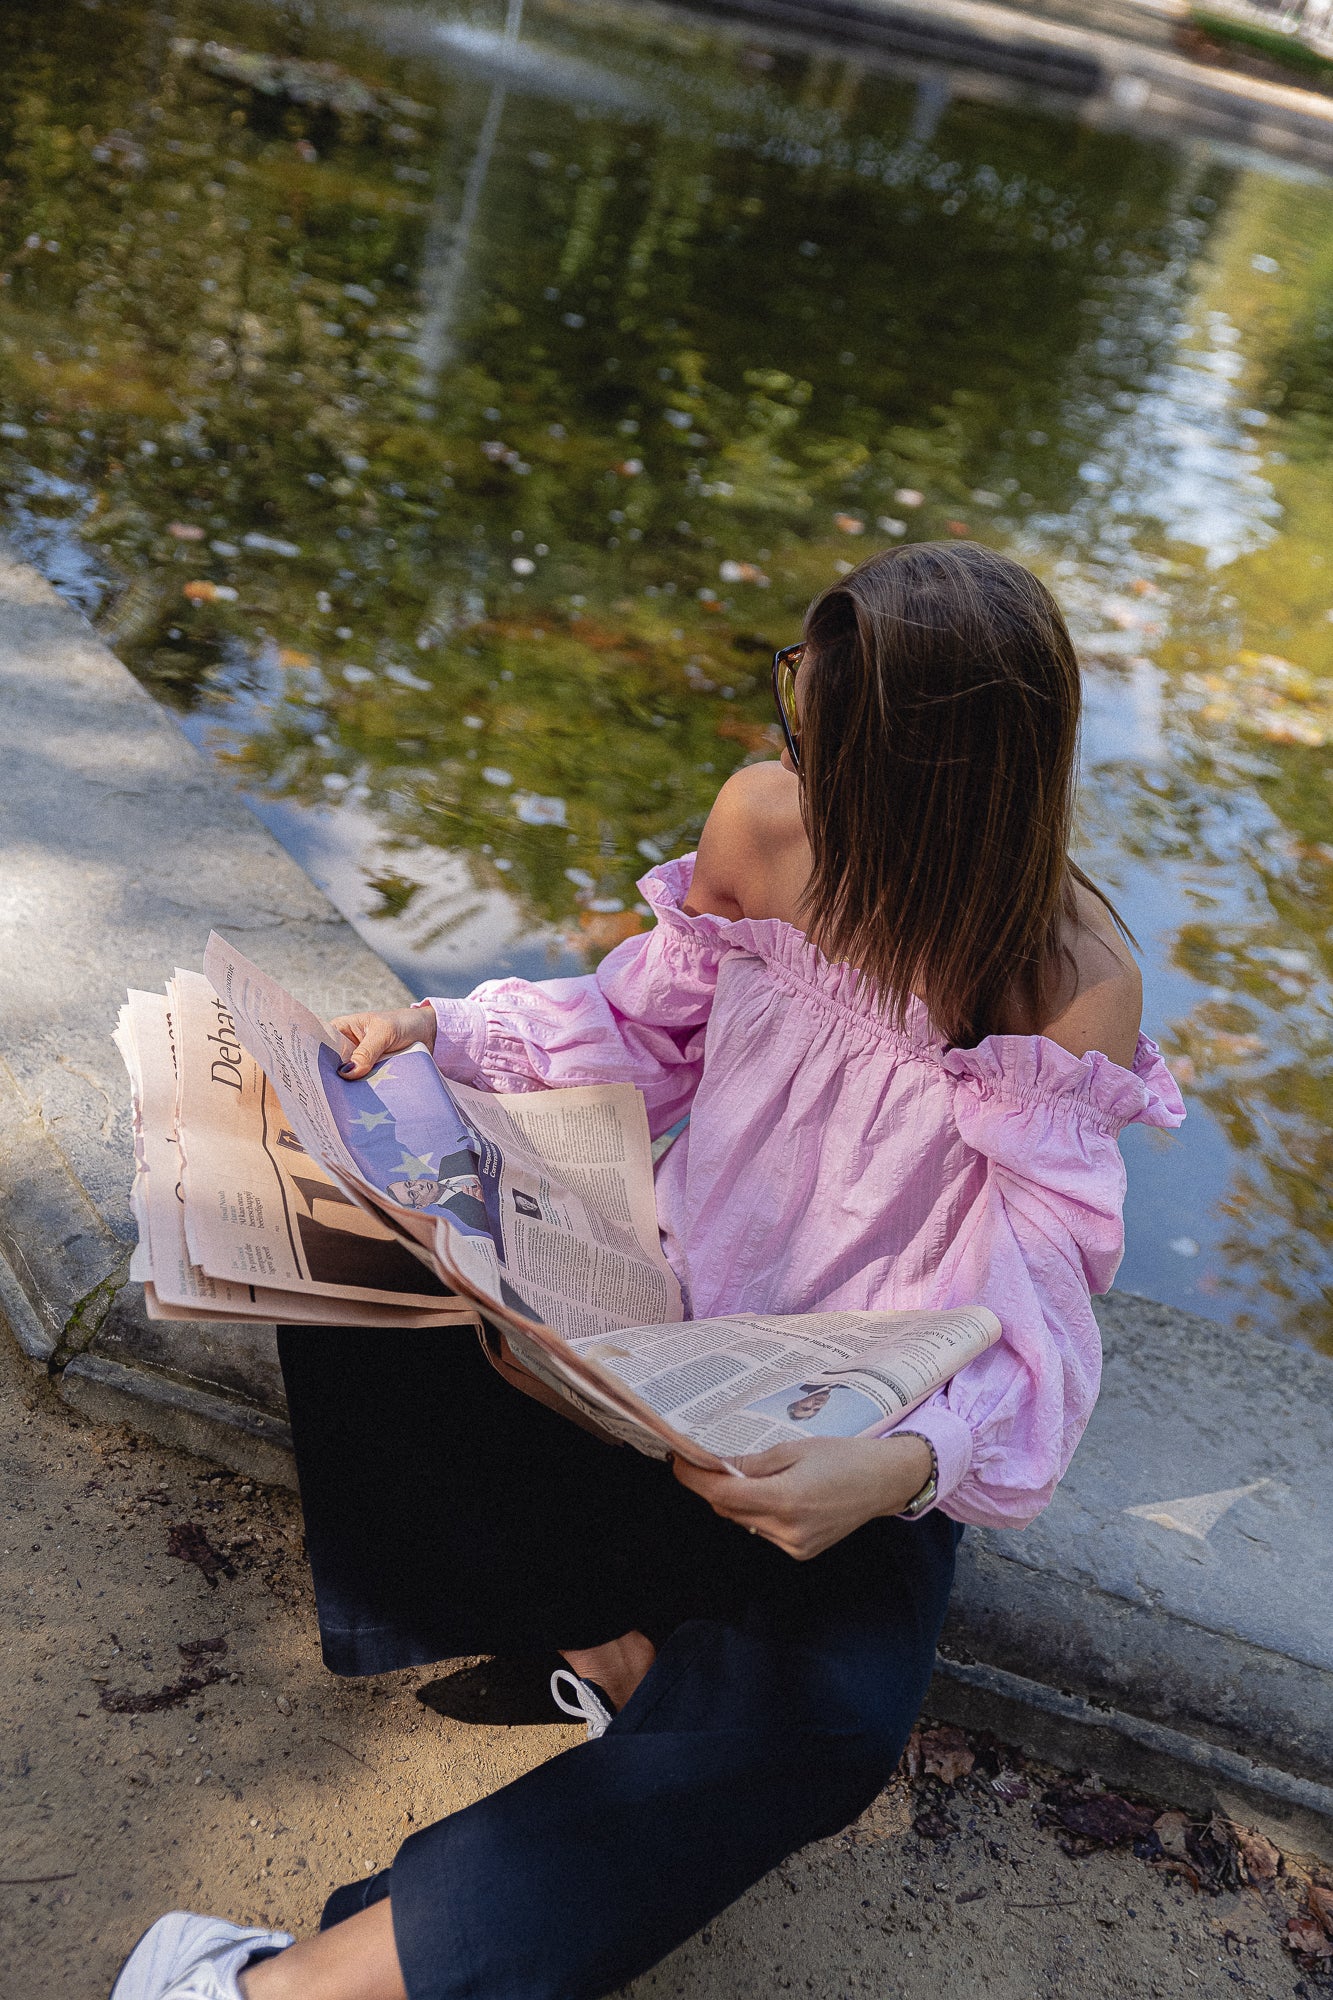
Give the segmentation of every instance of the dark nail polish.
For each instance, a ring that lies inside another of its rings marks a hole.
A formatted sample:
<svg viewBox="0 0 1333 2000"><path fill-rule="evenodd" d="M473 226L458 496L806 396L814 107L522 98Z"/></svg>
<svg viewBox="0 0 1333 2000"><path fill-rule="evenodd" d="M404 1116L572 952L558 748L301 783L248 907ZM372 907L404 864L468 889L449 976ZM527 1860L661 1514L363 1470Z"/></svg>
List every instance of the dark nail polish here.
<svg viewBox="0 0 1333 2000"><path fill-rule="evenodd" d="M353 1066L351 1061L338 1065L338 1075L345 1077L349 1077Z"/></svg>

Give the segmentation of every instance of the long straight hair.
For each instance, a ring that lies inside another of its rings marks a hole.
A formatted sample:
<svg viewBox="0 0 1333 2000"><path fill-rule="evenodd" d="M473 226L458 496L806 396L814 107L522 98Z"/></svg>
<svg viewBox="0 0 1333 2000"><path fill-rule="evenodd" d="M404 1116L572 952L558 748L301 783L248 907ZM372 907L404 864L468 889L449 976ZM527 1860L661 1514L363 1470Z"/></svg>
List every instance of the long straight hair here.
<svg viewBox="0 0 1333 2000"><path fill-rule="evenodd" d="M800 738L803 811L814 862L801 913L807 933L828 958L853 963L875 984L887 1013L901 1025L913 991L924 999L936 1030L953 1046L969 1046L995 1032L1016 1007L1037 1027L1073 965L1062 931L1075 914L1074 883L1090 889L1131 937L1109 901L1069 858L1081 699L1079 663L1064 618L1046 586L1021 565L976 543L924 543L874 554L819 597L807 613Z"/></svg>

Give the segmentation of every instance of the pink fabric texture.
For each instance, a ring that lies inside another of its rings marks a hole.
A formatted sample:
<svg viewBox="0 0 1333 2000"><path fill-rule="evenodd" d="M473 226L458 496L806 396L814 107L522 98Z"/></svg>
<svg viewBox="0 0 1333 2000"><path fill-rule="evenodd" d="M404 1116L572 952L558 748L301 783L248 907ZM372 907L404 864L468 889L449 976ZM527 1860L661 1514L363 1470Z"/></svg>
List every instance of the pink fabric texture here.
<svg viewBox="0 0 1333 2000"><path fill-rule="evenodd" d="M489 981L464 1000L436 999L436 1060L445 1076L502 1092L628 1080L642 1090L655 1137L688 1113L690 1124L658 1164L657 1197L664 1247L695 1318L737 1310L784 1312L986 1304L1000 1317L1004 1339L900 1424L934 1444L943 1510L965 1523L1023 1526L1048 1502L1086 1425L1099 1389L1101 1354L1088 1294L1109 1288L1122 1254L1125 1172L1116 1136L1129 1123L1175 1128L1185 1116L1179 1092L1154 1043L1141 1036L1132 1072L1096 1052L1080 1059L1041 1036L991 1036L973 1049L948 1049L914 1000L902 1031L888 1025L856 970L827 961L802 933L778 919L734 921L685 913L693 856L655 868L640 885L658 920L654 930L617 946L590 976L543 982Z"/></svg>

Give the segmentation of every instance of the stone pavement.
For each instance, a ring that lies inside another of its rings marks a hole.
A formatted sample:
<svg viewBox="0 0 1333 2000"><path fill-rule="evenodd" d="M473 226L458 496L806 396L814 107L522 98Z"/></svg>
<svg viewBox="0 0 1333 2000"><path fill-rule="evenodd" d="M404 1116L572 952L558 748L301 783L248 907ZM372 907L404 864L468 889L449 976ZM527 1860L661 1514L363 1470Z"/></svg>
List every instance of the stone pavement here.
<svg viewBox="0 0 1333 2000"><path fill-rule="evenodd" d="M272 1336L266 1328L149 1324L125 1271L133 1236L127 1201L132 1155L124 1076L109 1037L126 985L159 986L176 964L198 965L209 928L217 924L322 1013L399 1000L403 988L82 621L28 568L0 561L0 924L0 1307L26 1352L70 1405L274 1482L292 1478ZM1333 1856L1333 1405L1327 1359L1115 1293L1099 1307L1109 1350L1105 1389L1087 1437L1050 1510L1023 1534L969 1533L931 1705L943 1717L987 1728L1053 1761L1258 1821L1290 1845Z"/></svg>

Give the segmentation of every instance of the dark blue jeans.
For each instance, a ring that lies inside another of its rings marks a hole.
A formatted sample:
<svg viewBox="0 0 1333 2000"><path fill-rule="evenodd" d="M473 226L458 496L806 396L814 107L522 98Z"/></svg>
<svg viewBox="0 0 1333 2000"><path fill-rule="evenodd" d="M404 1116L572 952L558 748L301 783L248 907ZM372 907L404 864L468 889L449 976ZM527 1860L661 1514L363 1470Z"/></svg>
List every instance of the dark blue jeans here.
<svg viewBox="0 0 1333 2000"><path fill-rule="evenodd" d="M804 1565L718 1518L659 1464L595 1439L502 1383L466 1334L284 1329L280 1335L326 1662L338 1673L369 1673L471 1653L591 1647L638 1626L659 1643L658 1660L604 1737L561 1754L496 1793L408 1838L386 1871L335 1892L325 1912L326 1925L391 1894L395 1937L410 2000L573 2000L606 1993L659 1960L794 1849L846 1826L878 1792L896 1764L928 1684L961 1530L944 1516L874 1522Z"/></svg>

